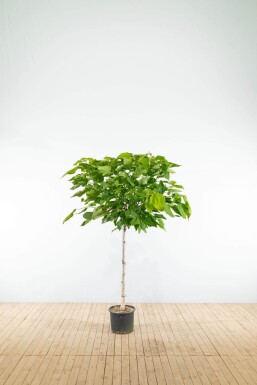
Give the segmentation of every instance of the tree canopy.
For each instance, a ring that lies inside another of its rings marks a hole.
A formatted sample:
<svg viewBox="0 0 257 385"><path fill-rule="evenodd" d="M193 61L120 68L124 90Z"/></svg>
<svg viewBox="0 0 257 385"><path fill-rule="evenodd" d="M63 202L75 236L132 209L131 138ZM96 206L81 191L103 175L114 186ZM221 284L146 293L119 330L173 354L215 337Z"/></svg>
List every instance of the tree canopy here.
<svg viewBox="0 0 257 385"><path fill-rule="evenodd" d="M159 227L164 229L164 221L168 216L175 217L190 218L191 210L187 197L183 193L183 187L169 177L174 173L174 169L180 165L168 161L164 156L154 156L150 153L144 154L134 154L125 152L115 157L107 156L100 160L92 158L82 158L74 163L74 167L68 171L64 175L72 176L69 180L72 184L71 190L78 190L71 196L80 198L83 207L74 210L64 219L63 224L77 213L83 217L81 227L96 219L101 218L102 223L113 222L115 226L113 230L134 227L137 232L146 231L148 227Z"/></svg>

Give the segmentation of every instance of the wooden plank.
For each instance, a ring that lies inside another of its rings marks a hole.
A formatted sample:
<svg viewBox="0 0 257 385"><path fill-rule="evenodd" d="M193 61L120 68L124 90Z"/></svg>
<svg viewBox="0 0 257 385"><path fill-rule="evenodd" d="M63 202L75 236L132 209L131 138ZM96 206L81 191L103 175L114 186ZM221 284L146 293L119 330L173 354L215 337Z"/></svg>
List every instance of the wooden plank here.
<svg viewBox="0 0 257 385"><path fill-rule="evenodd" d="M145 361L145 357L143 356L137 356L137 363L138 371L139 385L148 385L151 379L151 372L148 377L148 375L146 369Z"/></svg>
<svg viewBox="0 0 257 385"><path fill-rule="evenodd" d="M192 356L191 358L200 380L203 385L211 385L210 379L208 377L206 373L201 364L201 362L198 356Z"/></svg>
<svg viewBox="0 0 257 385"><path fill-rule="evenodd" d="M1 363L0 382L0 384L4 384L9 377L15 369L22 357L20 356L6 356L5 360Z"/></svg>
<svg viewBox="0 0 257 385"><path fill-rule="evenodd" d="M96 330L92 347L92 355L99 355L100 353L100 348L103 334L104 326L104 322L105 316L107 312L106 306L103 304L102 304L99 310L99 316L96 327Z"/></svg>
<svg viewBox="0 0 257 385"><path fill-rule="evenodd" d="M143 348L144 355L151 355L151 349L148 336L146 325L141 304L137 304L137 317L139 322L138 323L140 326L141 336Z"/></svg>
<svg viewBox="0 0 257 385"><path fill-rule="evenodd" d="M176 358L179 369L184 382L185 383L188 385L193 385L193 383L191 377L184 360L185 358L186 357L178 356Z"/></svg>
<svg viewBox="0 0 257 385"><path fill-rule="evenodd" d="M120 355L118 356L114 356L113 367L113 385L121 385L122 373L121 361L121 357Z"/></svg>
<svg viewBox="0 0 257 385"><path fill-rule="evenodd" d="M231 360L229 356L222 356L222 360L223 360L227 367L236 379L239 385L247 385L247 383L241 374L240 370L237 367Z"/></svg>
<svg viewBox="0 0 257 385"><path fill-rule="evenodd" d="M167 384L172 385L170 384L175 384L175 379L171 369L169 361L167 356L162 356L164 355L160 356L161 363L163 368L164 374L166 381Z"/></svg>
<svg viewBox="0 0 257 385"><path fill-rule="evenodd" d="M50 374L51 381L48 383L51 383L51 385L56 385L60 384L60 380L65 370L65 368L68 358L68 356L64 355L62 356L56 356L57 358L57 363L53 373L52 372L52 377ZM33 385L41 385L41 376L39 376L39 378L35 380L34 381ZM46 381L48 380L48 371L47 369L46 374L43 374L43 378L45 382L45 385L48 385ZM53 360L52 359L53 356L46 355L48 356L44 356L49 360ZM38 374L38 372L37 371L36 378Z"/></svg>
<svg viewBox="0 0 257 385"><path fill-rule="evenodd" d="M106 385L112 385L113 369L113 356L106 356L105 369L104 376L104 380L103 384Z"/></svg>
<svg viewBox="0 0 257 385"><path fill-rule="evenodd" d="M89 332L87 341L84 352L85 355L91 355L92 353L97 332L100 328L101 330L101 326L99 323L99 319L101 315L101 310L103 306L102 304L97 304L96 312L95 312L93 320L91 324L90 332Z"/></svg>
<svg viewBox="0 0 257 385"><path fill-rule="evenodd" d="M121 381L122 385L130 385L130 375L129 366L130 364L129 355L127 356L122 356L121 365L121 373L122 373L121 377Z"/></svg>
<svg viewBox="0 0 257 385"><path fill-rule="evenodd" d="M51 361L51 357L49 356L44 356L44 358L35 375L30 385L39 385L41 382L43 378L47 372L49 365ZM51 385L55 385L57 384L53 382Z"/></svg>
<svg viewBox="0 0 257 385"><path fill-rule="evenodd" d="M70 303L46 304L19 304L0 304L0 349L6 354L0 354L0 385L155 385L257 385L257 306L253 304L177 304L137 304L135 315L135 331L128 335L118 335L111 332L108 308L110 304Z"/></svg>
<svg viewBox="0 0 257 385"><path fill-rule="evenodd" d="M130 381L131 385L139 385L138 369L137 362L137 357L133 355L132 357L132 354L129 358L129 363L130 377Z"/></svg>
<svg viewBox="0 0 257 385"><path fill-rule="evenodd" d="M197 372L190 356L186 356L184 357L183 357L185 364L190 375L192 381L194 385L202 385L201 379L200 378Z"/></svg>
<svg viewBox="0 0 257 385"><path fill-rule="evenodd" d="M136 353L138 355L143 355L144 353L143 341L142 340L141 327L139 321L138 313L137 304L135 306L136 310L134 313L134 333L135 337Z"/></svg>
<svg viewBox="0 0 257 385"><path fill-rule="evenodd" d="M152 357L153 359L155 375L157 379L157 383L160 385L166 385L166 381L162 365L161 361L159 356L154 356Z"/></svg>
<svg viewBox="0 0 257 385"><path fill-rule="evenodd" d="M89 309L89 315L87 320L82 334L81 335L81 339L77 342L79 343L77 351L77 355L85 355L85 351L87 344L87 343L92 326L93 328L94 319L97 307L97 305L92 303Z"/></svg>
<svg viewBox="0 0 257 385"><path fill-rule="evenodd" d="M106 305L104 308L104 314L103 329L101 341L99 349L99 355L107 355L108 351L109 330L110 326L110 314L108 310L108 308L111 306L107 304Z"/></svg>
<svg viewBox="0 0 257 385"><path fill-rule="evenodd" d="M145 366L147 375L148 385L157 385L157 380L155 372L155 369L153 361L153 357L151 356L146 356L145 359Z"/></svg>
<svg viewBox="0 0 257 385"><path fill-rule="evenodd" d="M219 380L214 371L207 360L208 357L199 357L201 364L201 365L209 379L212 385L221 385L220 381Z"/></svg>
<svg viewBox="0 0 257 385"><path fill-rule="evenodd" d="M45 316L50 319L48 324L44 323L39 331L31 341L25 352L25 354L29 355L33 354L34 355L45 355L47 354L56 335L56 333L64 319L69 308L66 304L62 304L62 306L57 305L52 307L52 311Z"/></svg>
<svg viewBox="0 0 257 385"><path fill-rule="evenodd" d="M93 385L95 380L97 367L98 360L98 356L91 356L90 359L87 375L86 380L86 384L89 385Z"/></svg>
<svg viewBox="0 0 257 385"><path fill-rule="evenodd" d="M168 359L169 363L174 379L176 385L184 385L184 382L177 362L177 357L175 356L168 356Z"/></svg>
<svg viewBox="0 0 257 385"><path fill-rule="evenodd" d="M76 385L85 385L86 383L87 376L90 362L90 356L82 356L82 361L78 376L77 380Z"/></svg>
<svg viewBox="0 0 257 385"><path fill-rule="evenodd" d="M78 378L80 371L83 359L83 356L72 356L76 358L74 358L73 367L72 367L68 381L68 384L71 385L76 385L77 383ZM48 385L50 383L49 381ZM40 385L42 385L41 383Z"/></svg>
<svg viewBox="0 0 257 385"><path fill-rule="evenodd" d="M25 356L22 356L21 358L15 367L12 371L10 375L7 379L5 383L5 385L12 385L17 383L19 385L21 384L20 380L22 380L23 381L26 375L26 364L28 360L29 359ZM24 373L25 371L25 375L24 377Z"/></svg>
<svg viewBox="0 0 257 385"><path fill-rule="evenodd" d="M96 373L94 383L96 385L103 385L104 379L105 364L106 358L105 356L99 356L98 359Z"/></svg>

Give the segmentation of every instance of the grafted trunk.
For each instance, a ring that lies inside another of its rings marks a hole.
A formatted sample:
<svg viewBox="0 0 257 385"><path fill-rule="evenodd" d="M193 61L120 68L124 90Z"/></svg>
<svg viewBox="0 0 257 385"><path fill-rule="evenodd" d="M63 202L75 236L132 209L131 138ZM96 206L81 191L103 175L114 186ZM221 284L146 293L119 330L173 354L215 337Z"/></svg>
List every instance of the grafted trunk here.
<svg viewBox="0 0 257 385"><path fill-rule="evenodd" d="M125 296L126 298L125 291L125 267L126 263L125 256L125 249L126 237L125 239L126 233L126 226L123 227L122 238L122 269L121 288L121 304L120 308L121 310L125 310L126 303Z"/></svg>

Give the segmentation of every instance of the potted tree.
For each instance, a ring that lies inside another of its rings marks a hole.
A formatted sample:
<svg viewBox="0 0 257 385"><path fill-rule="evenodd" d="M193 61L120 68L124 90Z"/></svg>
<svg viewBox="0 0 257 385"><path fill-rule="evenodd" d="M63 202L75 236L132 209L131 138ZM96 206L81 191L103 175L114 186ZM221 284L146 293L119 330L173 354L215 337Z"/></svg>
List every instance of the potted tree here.
<svg viewBox="0 0 257 385"><path fill-rule="evenodd" d="M126 263L125 254L126 230L132 227L138 232L145 231L150 227L158 227L164 230L164 221L166 216L175 217L190 218L191 210L187 198L182 192L183 186L177 184L174 180L170 180L170 176L179 165L168 161L164 156L154 156L150 153L144 154L134 154L126 152L114 157L107 156L100 160L92 158L82 158L74 163L74 167L63 175L73 175L69 180L72 184L71 190L77 190L72 197L79 197L83 207L79 209L75 209L64 219L63 224L77 213L83 217L82 227L94 220L101 218L103 223L108 222L113 222L115 226L114 230L122 230L122 266L121 289L121 304L110 307L111 327L114 333L126 334L133 331L134 314L135 308L130 305L126 304L125 277L125 267Z"/></svg>

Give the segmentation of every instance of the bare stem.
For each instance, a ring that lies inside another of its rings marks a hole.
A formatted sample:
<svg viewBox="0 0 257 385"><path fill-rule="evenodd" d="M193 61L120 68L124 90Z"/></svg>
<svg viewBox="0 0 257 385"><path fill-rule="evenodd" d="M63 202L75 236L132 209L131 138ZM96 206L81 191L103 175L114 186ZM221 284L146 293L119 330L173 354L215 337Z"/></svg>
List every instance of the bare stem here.
<svg viewBox="0 0 257 385"><path fill-rule="evenodd" d="M126 226L123 227L122 240L122 270L121 289L121 303L120 310L125 310L126 303L125 296L126 298L125 291L125 267L126 263L125 258L125 247L126 239L125 241L126 230Z"/></svg>

